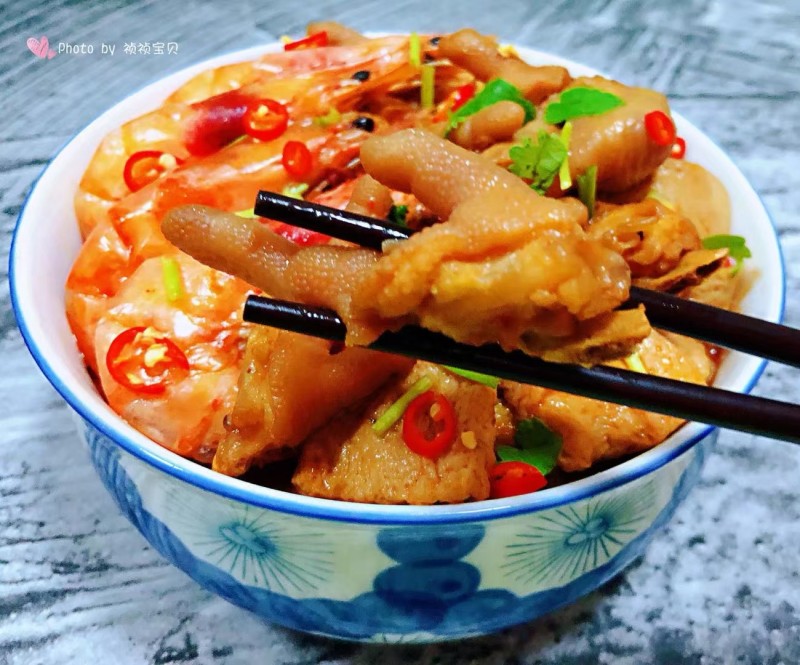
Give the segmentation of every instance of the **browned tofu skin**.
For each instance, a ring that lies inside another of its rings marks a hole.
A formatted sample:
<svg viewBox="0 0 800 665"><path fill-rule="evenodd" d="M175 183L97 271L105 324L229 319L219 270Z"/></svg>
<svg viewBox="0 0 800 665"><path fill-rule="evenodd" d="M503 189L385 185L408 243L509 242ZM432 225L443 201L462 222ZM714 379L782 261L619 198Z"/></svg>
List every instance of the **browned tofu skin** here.
<svg viewBox="0 0 800 665"><path fill-rule="evenodd" d="M728 309L735 309L740 299L746 292L752 275L747 269L738 271L734 267L723 263L697 284L688 287L679 293L680 296L717 307Z"/></svg>
<svg viewBox="0 0 800 665"><path fill-rule="evenodd" d="M537 417L563 437L563 447L558 462L559 467L568 472L588 469L595 462L646 450L660 443L684 422L679 419L538 387L509 383L502 384L504 398L518 419ZM653 330L649 337L639 345L638 353L648 373L700 384L709 384L713 378L714 366L702 343L695 340Z"/></svg>
<svg viewBox="0 0 800 665"><path fill-rule="evenodd" d="M386 504L409 504L424 505L486 499L489 495L489 471L494 462L495 412L496 395L494 390L458 377L430 364L419 362L408 376L388 386L360 412L344 415L317 431L304 443L299 464L293 479L294 486L302 494L341 500ZM429 376L433 382L433 390L444 395L454 407L458 421L458 434L449 449L435 461L411 451L402 440L402 421L382 436L373 431L372 423L391 404L422 376ZM477 446L470 448L463 441L470 443L473 438L465 432L472 432Z"/></svg>
<svg viewBox="0 0 800 665"><path fill-rule="evenodd" d="M646 199L640 202L618 206L599 204L588 228L589 236L603 241L623 256L630 268L633 279L644 277L658 277L675 268L685 253L702 248L699 234L693 223L685 217L652 199Z"/></svg>
<svg viewBox="0 0 800 665"><path fill-rule="evenodd" d="M668 159L655 172L650 187L675 207L678 212L684 215L694 223L701 236L724 234L729 233L731 216L730 199L727 191L718 178L701 166L684 160Z"/></svg>
<svg viewBox="0 0 800 665"><path fill-rule="evenodd" d="M349 348L332 355L330 342L285 331L268 328L255 328L250 333L235 406L229 417L229 432L217 449L213 462L214 469L227 475L237 476L243 474L254 464L262 464L285 455L286 450L296 446L311 432L325 423L345 408L367 397L392 376L410 370L413 361L400 357L359 348Z"/></svg>

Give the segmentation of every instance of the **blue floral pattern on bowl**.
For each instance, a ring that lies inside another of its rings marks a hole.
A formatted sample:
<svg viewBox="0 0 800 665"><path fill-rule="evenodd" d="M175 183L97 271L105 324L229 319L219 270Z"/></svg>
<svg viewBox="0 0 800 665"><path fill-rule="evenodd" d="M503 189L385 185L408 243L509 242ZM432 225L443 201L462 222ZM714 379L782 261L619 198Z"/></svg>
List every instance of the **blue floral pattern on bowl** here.
<svg viewBox="0 0 800 665"><path fill-rule="evenodd" d="M644 529L656 516L658 504L653 481L648 479L642 486L578 504L555 509L523 528L505 548L505 561L500 567L510 579L519 584L532 584L538 587L558 586L566 580L572 580L607 562Z"/></svg>
<svg viewBox="0 0 800 665"><path fill-rule="evenodd" d="M327 583L332 574L333 549L327 536L320 530L301 530L251 506L217 502L207 505L192 501L193 496L172 488L169 498L172 531L192 554L215 565L243 583L262 587L285 594L316 591Z"/></svg>
<svg viewBox="0 0 800 665"><path fill-rule="evenodd" d="M697 478L713 436L644 477L576 503L498 519L462 523L389 526L365 523L343 524L243 504L202 490L158 471L125 452L87 422L84 432L94 465L122 511L160 553L210 591L266 619L297 630L344 639L385 643L425 643L485 634L531 620L591 592L640 556L655 531L665 524Z"/></svg>

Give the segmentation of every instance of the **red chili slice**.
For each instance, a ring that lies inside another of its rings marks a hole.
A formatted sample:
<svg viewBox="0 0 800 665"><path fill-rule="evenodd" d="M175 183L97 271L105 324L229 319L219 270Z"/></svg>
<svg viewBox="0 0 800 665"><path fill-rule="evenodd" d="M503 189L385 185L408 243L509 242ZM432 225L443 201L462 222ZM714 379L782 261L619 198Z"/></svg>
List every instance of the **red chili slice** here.
<svg viewBox="0 0 800 665"><path fill-rule="evenodd" d="M520 461L507 461L496 464L490 473L490 498L502 498L535 492L548 484L544 475L535 467Z"/></svg>
<svg viewBox="0 0 800 665"><path fill-rule="evenodd" d="M676 136L676 130L673 122L670 117L660 110L656 110L646 114L644 118L645 126L647 132L651 139L659 146L670 146L675 142Z"/></svg>
<svg viewBox="0 0 800 665"><path fill-rule="evenodd" d="M243 119L253 100L238 90L232 90L191 105L195 111L184 136L184 142L188 151L193 155L202 156L214 153L244 134Z"/></svg>
<svg viewBox="0 0 800 665"><path fill-rule="evenodd" d="M112 378L125 388L138 393L154 395L163 393L169 383L177 381L188 373L190 368L189 361L181 349L167 337L149 328L139 326L128 329L119 334L112 342L106 354L106 366Z"/></svg>
<svg viewBox="0 0 800 665"><path fill-rule="evenodd" d="M310 246L326 244L331 240L331 237L324 234L294 226L282 222L272 221L268 221L267 224L272 231L302 246Z"/></svg>
<svg viewBox="0 0 800 665"><path fill-rule="evenodd" d="M456 111L474 96L476 91L476 84L474 81L461 86L454 91L451 96L452 101L451 104L451 111Z"/></svg>
<svg viewBox="0 0 800 665"><path fill-rule="evenodd" d="M289 118L286 106L274 100L266 99L250 105L245 114L243 120L244 130L248 135L261 141L270 141L282 135L287 129Z"/></svg>
<svg viewBox="0 0 800 665"><path fill-rule="evenodd" d="M145 150L133 153L126 161L123 172L124 181L131 192L137 191L158 178L163 174L182 161L170 154L156 150Z"/></svg>
<svg viewBox="0 0 800 665"><path fill-rule="evenodd" d="M295 178L299 179L303 179L311 172L313 165L313 158L311 153L307 146L302 142L293 140L287 142L284 147L282 153L282 163L286 171Z"/></svg>
<svg viewBox="0 0 800 665"><path fill-rule="evenodd" d="M681 159L685 156L686 150L686 141L681 137L676 137L675 142L673 143L670 156L675 159Z"/></svg>
<svg viewBox="0 0 800 665"><path fill-rule="evenodd" d="M418 454L433 459L440 457L449 447L455 439L457 431L457 418L452 405L446 397L433 391L429 390L415 398L408 406L404 414L402 432L403 439L409 449ZM428 431L432 428L424 424L426 419L431 421L435 432L432 437L428 439ZM434 405L437 409L432 412Z"/></svg>
<svg viewBox="0 0 800 665"><path fill-rule="evenodd" d="M308 48L319 47L328 45L328 36L326 31L320 31L298 40L284 44L284 51L289 51Z"/></svg>

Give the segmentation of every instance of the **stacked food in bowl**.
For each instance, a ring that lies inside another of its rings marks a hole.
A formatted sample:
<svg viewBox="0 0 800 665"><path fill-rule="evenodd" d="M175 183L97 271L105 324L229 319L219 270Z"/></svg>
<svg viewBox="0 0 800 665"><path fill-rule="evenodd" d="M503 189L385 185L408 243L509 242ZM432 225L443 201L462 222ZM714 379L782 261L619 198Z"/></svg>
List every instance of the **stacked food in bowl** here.
<svg viewBox="0 0 800 665"><path fill-rule="evenodd" d="M635 558L695 481L712 431L671 416L367 348L383 335L414 325L474 347L490 344L567 366L602 366L746 392L758 376L762 363L652 326L643 307L625 307L633 286L776 320L782 307L780 255L766 212L739 172L703 134L671 113L664 95L594 75L583 67L520 48L504 47L470 29L443 36L395 35L367 38L335 24L310 26L307 38L224 57L162 80L119 104L76 137L50 165L23 211L13 253L14 296L21 327L40 366L82 418L95 465L124 511L157 549L205 586L265 617L303 630L353 639L426 641L478 634L527 620L592 590ZM270 191L396 225L409 237L369 249L254 214L257 192ZM347 329L343 343L244 322L241 308L253 293L337 311ZM74 198L77 223L65 212Z"/></svg>

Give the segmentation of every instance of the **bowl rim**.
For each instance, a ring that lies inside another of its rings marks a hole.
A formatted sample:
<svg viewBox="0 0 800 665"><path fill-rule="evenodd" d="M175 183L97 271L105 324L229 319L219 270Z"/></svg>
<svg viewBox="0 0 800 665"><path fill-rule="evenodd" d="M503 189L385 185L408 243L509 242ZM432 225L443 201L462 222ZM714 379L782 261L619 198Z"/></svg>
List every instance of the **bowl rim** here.
<svg viewBox="0 0 800 665"><path fill-rule="evenodd" d="M421 506L368 504L305 496L268 488L220 474L164 448L137 431L109 408L110 417L97 411L83 401L53 367L28 326L18 288L17 267L23 261L18 254L18 241L27 206L37 193L40 180L65 150L106 115L166 78L211 66L218 66L222 59L251 58L279 46L279 42L268 43L218 54L161 76L149 82L110 106L64 142L34 180L21 208L13 231L9 255L9 285L12 308L24 342L41 372L72 409L86 422L134 457L163 472L200 490L216 494L231 500L296 516L360 524L416 525L457 523L497 519L554 508L586 499L646 476L677 458L715 431L716 427L693 422L683 425L664 442L622 463L583 479L531 494L508 498L449 505ZM747 183L761 206L770 227L779 259L780 291L776 321L783 321L786 307L786 265L775 222L762 198L729 155L710 136L697 129L724 156ZM588 69L585 65L540 50L514 45L521 51L549 58L578 69ZM761 360L742 389L742 393L750 393L764 372L767 361ZM673 111L677 119L684 120L683 116ZM389 33L369 33L378 36Z"/></svg>

